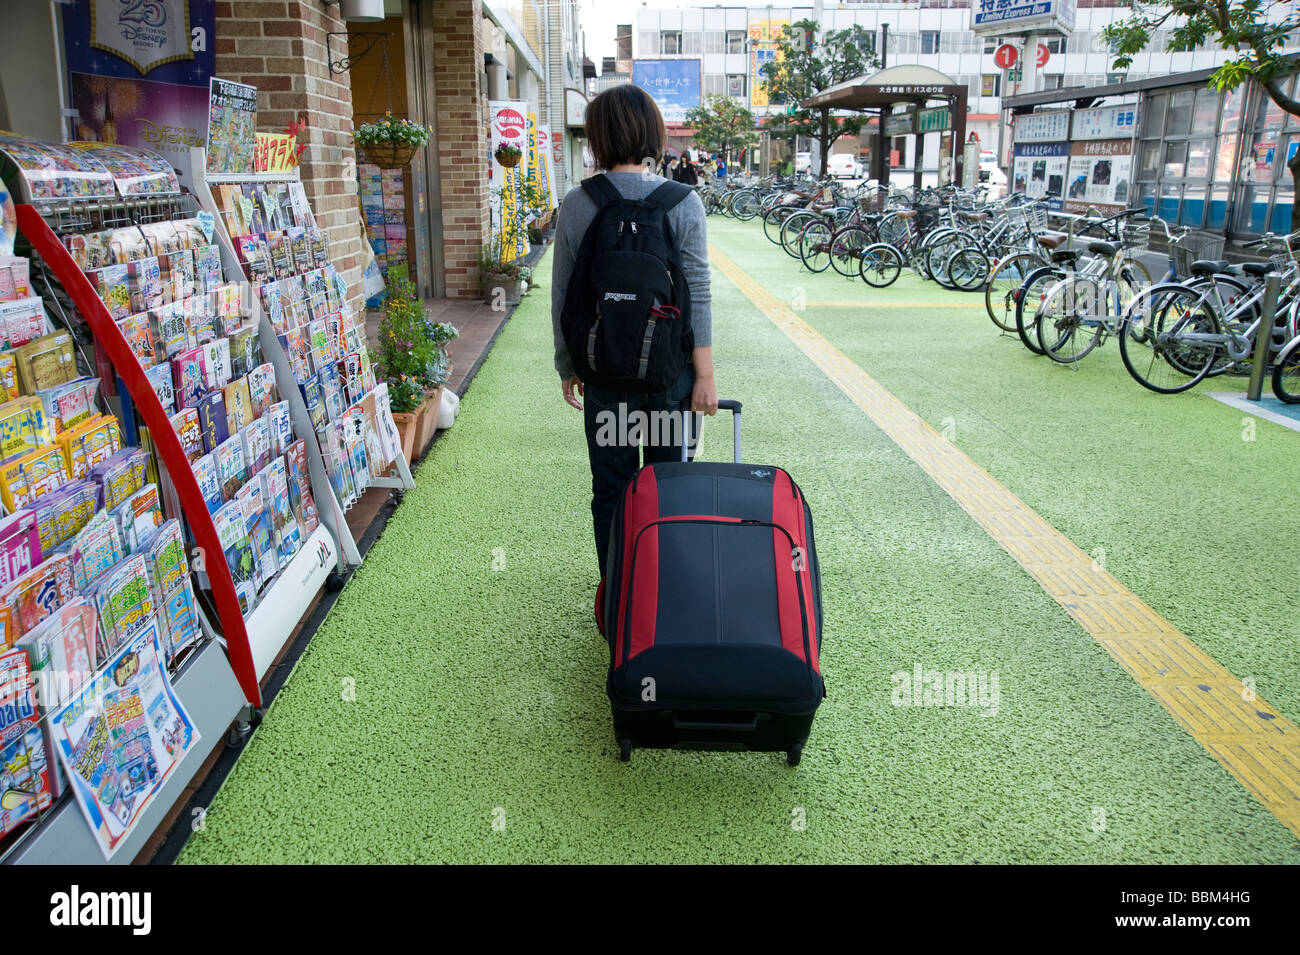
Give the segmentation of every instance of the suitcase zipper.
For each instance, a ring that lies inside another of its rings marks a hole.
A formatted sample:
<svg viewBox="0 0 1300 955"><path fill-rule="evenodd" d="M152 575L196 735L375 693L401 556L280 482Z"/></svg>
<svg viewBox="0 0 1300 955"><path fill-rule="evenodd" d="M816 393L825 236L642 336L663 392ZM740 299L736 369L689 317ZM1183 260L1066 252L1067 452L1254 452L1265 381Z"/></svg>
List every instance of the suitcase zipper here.
<svg viewBox="0 0 1300 955"><path fill-rule="evenodd" d="M792 554L797 545L794 536L783 526L773 522L717 516L705 517L676 517L660 518L646 524L636 533L628 568L629 589L624 610L624 624L622 661L624 665L630 660L631 622L634 589L630 585L635 579L636 557L642 535L652 527L662 524L681 524L686 523L711 525L724 524L768 526L781 531L790 542ZM802 639L806 665L811 673L811 657L807 614L808 610L804 595L801 576L803 572L795 566L794 572L799 599L802 628Z"/></svg>

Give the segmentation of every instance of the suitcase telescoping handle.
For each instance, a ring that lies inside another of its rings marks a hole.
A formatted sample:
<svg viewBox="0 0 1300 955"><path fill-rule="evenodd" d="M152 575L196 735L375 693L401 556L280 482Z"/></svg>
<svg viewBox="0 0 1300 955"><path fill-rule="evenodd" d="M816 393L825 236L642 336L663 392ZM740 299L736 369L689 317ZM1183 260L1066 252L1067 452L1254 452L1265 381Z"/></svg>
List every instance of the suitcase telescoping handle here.
<svg viewBox="0 0 1300 955"><path fill-rule="evenodd" d="M720 399L718 403L719 410L730 410L733 414L733 426L734 448L733 459L736 464L741 463L741 424L742 402L738 400ZM684 435L681 450L681 460L684 464L688 459L688 436Z"/></svg>

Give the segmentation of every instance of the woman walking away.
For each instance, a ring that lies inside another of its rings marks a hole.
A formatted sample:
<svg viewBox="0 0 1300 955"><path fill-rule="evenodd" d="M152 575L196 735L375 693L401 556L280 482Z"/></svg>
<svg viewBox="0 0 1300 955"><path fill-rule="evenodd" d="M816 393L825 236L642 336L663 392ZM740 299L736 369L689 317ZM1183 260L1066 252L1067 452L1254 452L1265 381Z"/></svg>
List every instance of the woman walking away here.
<svg viewBox="0 0 1300 955"><path fill-rule="evenodd" d="M565 402L583 412L592 480L592 511L597 555L603 578L612 521L621 493L644 460L645 464L680 460L682 441L693 444L695 413L715 415L718 401L711 347L711 298L704 205L696 193L651 172L662 157L666 137L664 122L654 100L639 87L627 83L607 90L591 100L586 113L586 135L601 174L568 192L560 208L553 259L552 302L555 365Z"/></svg>

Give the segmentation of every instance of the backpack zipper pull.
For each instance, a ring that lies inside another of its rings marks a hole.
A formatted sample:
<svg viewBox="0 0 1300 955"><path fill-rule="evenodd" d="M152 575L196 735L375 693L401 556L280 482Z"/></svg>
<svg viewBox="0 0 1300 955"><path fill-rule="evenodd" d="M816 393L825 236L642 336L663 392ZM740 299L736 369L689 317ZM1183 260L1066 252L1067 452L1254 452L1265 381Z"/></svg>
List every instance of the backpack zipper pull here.
<svg viewBox="0 0 1300 955"><path fill-rule="evenodd" d="M635 219L630 222L632 234L637 234L637 229Z"/></svg>
<svg viewBox="0 0 1300 955"><path fill-rule="evenodd" d="M620 220L618 226L618 233L620 236L623 232L624 226L624 220Z"/></svg>

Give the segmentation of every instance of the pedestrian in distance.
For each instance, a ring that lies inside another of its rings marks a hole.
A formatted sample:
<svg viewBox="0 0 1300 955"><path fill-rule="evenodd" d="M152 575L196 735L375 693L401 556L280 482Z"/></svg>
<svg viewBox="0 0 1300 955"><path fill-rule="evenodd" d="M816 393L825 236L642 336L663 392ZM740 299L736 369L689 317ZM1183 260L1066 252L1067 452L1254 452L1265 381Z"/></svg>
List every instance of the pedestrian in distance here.
<svg viewBox="0 0 1300 955"><path fill-rule="evenodd" d="M611 523L623 490L642 463L680 460L683 441L691 446L698 414L714 415L719 407L712 352L711 298L705 211L700 196L650 172L662 159L667 132L656 102L639 87L627 83L598 94L586 108L586 134L598 168L604 172L569 192L560 208L553 254L552 299L554 362L565 403L583 412L592 480L592 512L597 554L603 576ZM632 420L634 413L677 422L668 429L674 440L668 445L662 433L635 436L618 426L614 441L603 423ZM635 243L666 256L667 270L630 268L624 280L619 264L635 253L622 251L618 243ZM647 353L641 345L647 314L655 319L654 360L661 380L646 376ZM629 381L629 372L612 372L615 361L630 353L631 380L646 387L615 389L600 384L601 380ZM677 177L690 168L684 155L678 161ZM650 220L667 223L662 231L645 227ZM634 237L636 217L643 217L641 231ZM622 341L635 328L635 341ZM660 297L666 286L671 303ZM642 203L629 210L629 199ZM677 277L664 285L664 275Z"/></svg>

